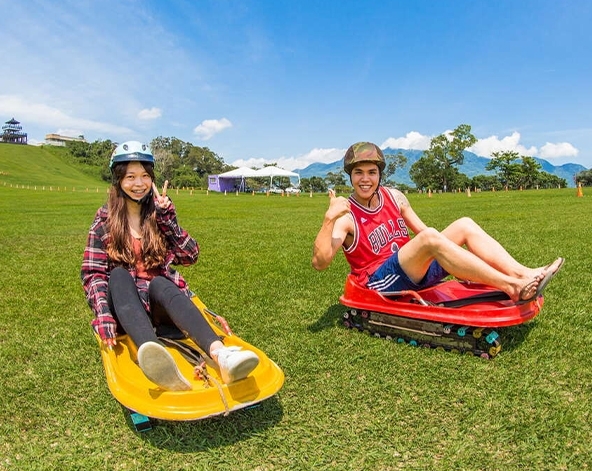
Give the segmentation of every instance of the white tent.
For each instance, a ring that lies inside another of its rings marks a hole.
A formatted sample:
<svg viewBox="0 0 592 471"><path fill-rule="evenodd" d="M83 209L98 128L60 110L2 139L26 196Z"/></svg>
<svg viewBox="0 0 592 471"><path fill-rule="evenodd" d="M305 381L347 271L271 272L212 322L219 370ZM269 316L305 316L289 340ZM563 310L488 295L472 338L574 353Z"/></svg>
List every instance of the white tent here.
<svg viewBox="0 0 592 471"><path fill-rule="evenodd" d="M260 176L256 170L246 167L241 167L218 175L219 178L242 178L255 177Z"/></svg>
<svg viewBox="0 0 592 471"><path fill-rule="evenodd" d="M240 188L241 191L245 189L245 183L244 179L251 177L258 177L259 175L256 170L246 167L241 167L218 175L218 178L235 179L241 178Z"/></svg>
<svg viewBox="0 0 592 471"><path fill-rule="evenodd" d="M298 187L300 183L300 178L299 174L291 171L287 170L274 166L266 166L256 171L258 177L270 177L270 187L271 187L274 176L289 177L298 177Z"/></svg>

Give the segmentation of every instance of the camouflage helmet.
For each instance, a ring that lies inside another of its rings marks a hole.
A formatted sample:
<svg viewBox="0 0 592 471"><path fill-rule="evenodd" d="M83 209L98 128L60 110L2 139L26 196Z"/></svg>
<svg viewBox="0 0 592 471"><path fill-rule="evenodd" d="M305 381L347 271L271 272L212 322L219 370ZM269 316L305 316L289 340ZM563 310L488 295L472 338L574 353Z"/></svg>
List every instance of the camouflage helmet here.
<svg viewBox="0 0 592 471"><path fill-rule="evenodd" d="M381 149L375 144L368 142L358 142L349 147L344 157L344 171L350 176L355 165L362 162L371 162L377 165L381 173L384 169L386 165L384 155Z"/></svg>
<svg viewBox="0 0 592 471"><path fill-rule="evenodd" d="M137 141L127 141L117 146L114 151L110 159L109 168L112 169L117 164L135 161L149 163L154 165L154 157L147 145Z"/></svg>

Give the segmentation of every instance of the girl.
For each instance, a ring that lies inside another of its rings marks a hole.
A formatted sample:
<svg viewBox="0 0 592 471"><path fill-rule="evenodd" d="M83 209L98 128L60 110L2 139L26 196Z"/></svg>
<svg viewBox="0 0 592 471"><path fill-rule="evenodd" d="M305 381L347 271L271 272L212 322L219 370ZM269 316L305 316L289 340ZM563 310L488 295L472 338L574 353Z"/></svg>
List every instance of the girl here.
<svg viewBox="0 0 592 471"><path fill-rule="evenodd" d="M219 368L222 380L227 384L244 378L259 364L256 353L235 347L225 347L190 298L192 294L182 276L170 264L190 265L197 261L199 250L197 242L178 225L175 208L166 194L167 181L160 195L154 183L154 158L148 147L138 141L129 141L117 146L110 160L112 180L107 203L98 210L90 230L81 270L82 283L88 303L95 315L92 326L103 342L109 347L114 347L118 333L127 333L138 348L138 363L143 372L153 382L166 390L190 390L192 385L182 376L169 352L159 342L154 328L160 326L174 325L211 357Z"/></svg>

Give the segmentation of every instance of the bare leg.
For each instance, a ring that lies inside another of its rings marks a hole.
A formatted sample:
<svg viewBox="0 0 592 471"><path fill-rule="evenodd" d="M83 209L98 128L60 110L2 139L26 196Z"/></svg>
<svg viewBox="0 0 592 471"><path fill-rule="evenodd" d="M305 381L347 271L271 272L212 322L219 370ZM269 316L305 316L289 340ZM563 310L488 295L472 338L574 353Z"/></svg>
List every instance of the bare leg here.
<svg viewBox="0 0 592 471"><path fill-rule="evenodd" d="M523 272L519 275L510 275L498 270L474 253L459 246L456 242L462 240L462 236L454 233L461 230L457 227L454 231L449 231L456 240L451 239L432 228L424 229L399 250L399 262L412 281L419 282L425 274L429 265L435 258L447 272L458 278L486 284L506 292L514 301L529 298L535 294L538 284L545 274L544 270L534 273L528 269L528 274ZM513 270L520 270L518 262L510 262ZM480 245L474 239L472 245ZM484 250L481 246L476 250Z"/></svg>
<svg viewBox="0 0 592 471"><path fill-rule="evenodd" d="M464 217L455 221L442 231L442 234L454 242L457 246L466 246L468 250L492 267L501 272L513 277L532 279L543 272L544 267L532 268L526 267L515 260L506 250L502 245L487 233L476 223L468 217Z"/></svg>

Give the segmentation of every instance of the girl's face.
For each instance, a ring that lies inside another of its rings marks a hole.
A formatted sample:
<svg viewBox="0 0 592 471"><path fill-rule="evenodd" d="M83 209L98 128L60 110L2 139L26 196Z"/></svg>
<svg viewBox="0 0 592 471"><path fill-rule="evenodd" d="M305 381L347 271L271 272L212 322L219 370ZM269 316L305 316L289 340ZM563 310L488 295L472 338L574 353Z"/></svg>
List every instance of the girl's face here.
<svg viewBox="0 0 592 471"><path fill-rule="evenodd" d="M376 164L368 162L364 162L355 166L351 174L351 182L355 192L359 199L363 201L369 200L372 197L378 186L380 178L380 172L378 167Z"/></svg>
<svg viewBox="0 0 592 471"><path fill-rule="evenodd" d="M120 181L121 188L128 196L134 200L140 200L150 192L152 188L152 178L140 162L129 162L127 166L125 173Z"/></svg>

